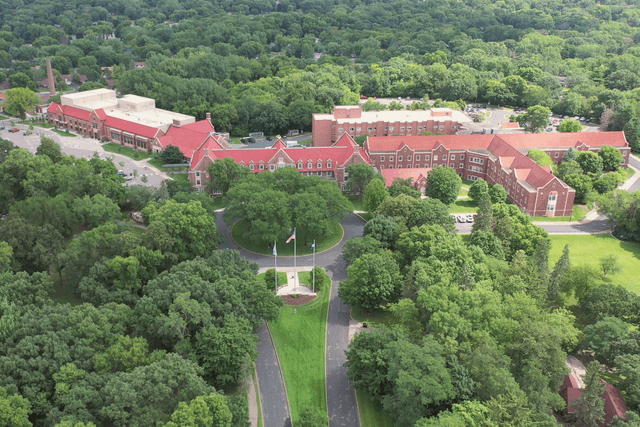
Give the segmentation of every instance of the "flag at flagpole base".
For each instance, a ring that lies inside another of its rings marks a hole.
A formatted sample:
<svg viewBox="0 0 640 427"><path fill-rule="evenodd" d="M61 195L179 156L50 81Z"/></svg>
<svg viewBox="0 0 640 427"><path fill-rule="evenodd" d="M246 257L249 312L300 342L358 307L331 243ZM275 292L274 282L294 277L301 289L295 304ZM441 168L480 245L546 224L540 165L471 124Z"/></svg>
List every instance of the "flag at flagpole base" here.
<svg viewBox="0 0 640 427"><path fill-rule="evenodd" d="M290 241L295 239L296 237L296 233L295 228L292 234L286 242L288 244Z"/></svg>

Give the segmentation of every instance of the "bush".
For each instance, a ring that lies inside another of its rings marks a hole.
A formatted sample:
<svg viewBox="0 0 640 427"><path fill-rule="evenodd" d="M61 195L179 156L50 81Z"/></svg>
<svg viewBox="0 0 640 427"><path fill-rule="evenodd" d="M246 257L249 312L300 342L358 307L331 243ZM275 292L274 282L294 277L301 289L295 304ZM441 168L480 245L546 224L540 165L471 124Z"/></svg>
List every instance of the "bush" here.
<svg viewBox="0 0 640 427"><path fill-rule="evenodd" d="M267 285L267 289L275 289L276 274L276 270L273 268L271 268L266 271L264 276L264 280Z"/></svg>
<svg viewBox="0 0 640 427"><path fill-rule="evenodd" d="M311 273L310 271L311 277L309 278L313 278L313 273L315 270L315 291L319 291L323 288L325 280L327 276L327 275L324 269L318 266L315 266L313 271Z"/></svg>

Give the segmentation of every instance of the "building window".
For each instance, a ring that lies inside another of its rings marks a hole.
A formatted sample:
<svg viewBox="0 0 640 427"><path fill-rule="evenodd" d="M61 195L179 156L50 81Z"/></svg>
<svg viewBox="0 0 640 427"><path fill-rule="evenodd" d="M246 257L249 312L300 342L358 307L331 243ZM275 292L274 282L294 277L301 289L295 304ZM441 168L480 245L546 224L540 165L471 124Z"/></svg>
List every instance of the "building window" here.
<svg viewBox="0 0 640 427"><path fill-rule="evenodd" d="M302 169L303 168L303 164L302 163L298 163L297 167L298 169Z"/></svg>
<svg viewBox="0 0 640 427"><path fill-rule="evenodd" d="M254 168L254 164L251 164L250 166L250 170L253 171L255 167Z"/></svg>
<svg viewBox="0 0 640 427"><path fill-rule="evenodd" d="M426 161L430 160L430 155L426 155L425 158L425 160L428 160Z"/></svg>
<svg viewBox="0 0 640 427"><path fill-rule="evenodd" d="M384 156L381 156L380 159L381 162L384 162L385 158Z"/></svg>
<svg viewBox="0 0 640 427"><path fill-rule="evenodd" d="M450 166L451 168L455 168L455 164L453 163L451 163Z"/></svg>
<svg viewBox="0 0 640 427"><path fill-rule="evenodd" d="M434 159L432 160L437 161L438 159L438 155L434 155Z"/></svg>
<svg viewBox="0 0 640 427"><path fill-rule="evenodd" d="M412 156L408 156L407 159L409 161L413 160L412 159Z"/></svg>
<svg viewBox="0 0 640 427"><path fill-rule="evenodd" d="M393 131L394 129L394 127L392 126L388 128L390 129L388 130Z"/></svg>
<svg viewBox="0 0 640 427"><path fill-rule="evenodd" d="M464 163L460 163L459 166L459 168L464 168Z"/></svg>
<svg viewBox="0 0 640 427"><path fill-rule="evenodd" d="M260 170L264 170L264 165L262 164L260 164L259 167Z"/></svg>
<svg viewBox="0 0 640 427"><path fill-rule="evenodd" d="M403 127L402 125L400 128L400 131L404 131L405 129L404 125Z"/></svg>
<svg viewBox="0 0 640 427"><path fill-rule="evenodd" d="M120 135L118 133L111 131L111 140L114 141L120 141Z"/></svg>
<svg viewBox="0 0 640 427"><path fill-rule="evenodd" d="M399 156L398 159L398 161L402 161L403 160L403 156Z"/></svg>
<svg viewBox="0 0 640 427"><path fill-rule="evenodd" d="M464 160L465 156L464 154L461 154L460 157L461 160Z"/></svg>
<svg viewBox="0 0 640 427"><path fill-rule="evenodd" d="M201 185L201 180L197 179L199 180L196 180L196 185L199 185L197 186Z"/></svg>
<svg viewBox="0 0 640 427"><path fill-rule="evenodd" d="M124 138L125 143L132 144L133 144L133 138L134 137L125 135Z"/></svg>
<svg viewBox="0 0 640 427"><path fill-rule="evenodd" d="M331 162L327 162L327 168L332 168L332 163Z"/></svg>
<svg viewBox="0 0 640 427"><path fill-rule="evenodd" d="M201 175L200 171L196 171L196 177L200 177Z"/></svg>
<svg viewBox="0 0 640 427"><path fill-rule="evenodd" d="M452 154L450 158L451 160L455 160L455 154Z"/></svg>
<svg viewBox="0 0 640 427"><path fill-rule="evenodd" d="M411 131L409 130L412 130L412 128L413 127L409 126L408 125L407 130Z"/></svg>
<svg viewBox="0 0 640 427"><path fill-rule="evenodd" d="M357 131L360 132L362 128L360 126L359 128L358 126Z"/></svg>
<svg viewBox="0 0 640 427"><path fill-rule="evenodd" d="M310 172L309 170L307 173L307 176L311 176L312 174L311 170Z"/></svg>
<svg viewBox="0 0 640 427"><path fill-rule="evenodd" d="M383 170L384 168L384 166L382 165L380 165L380 170Z"/></svg>
<svg viewBox="0 0 640 427"><path fill-rule="evenodd" d="M557 151L555 154L556 159L557 158L559 157L559 153Z"/></svg>
<svg viewBox="0 0 640 427"><path fill-rule="evenodd" d="M420 155L417 155L415 160L418 161L420 161Z"/></svg>
<svg viewBox="0 0 640 427"><path fill-rule="evenodd" d="M343 128L340 128L338 129L340 133L341 132L343 131Z"/></svg>
<svg viewBox="0 0 640 427"><path fill-rule="evenodd" d="M349 131L352 132L356 129L354 128L349 128Z"/></svg>
<svg viewBox="0 0 640 427"><path fill-rule="evenodd" d="M393 169L394 168L392 164L391 166L390 164L389 169Z"/></svg>
<svg viewBox="0 0 640 427"><path fill-rule="evenodd" d="M401 169L403 166L402 165L398 165L398 169Z"/></svg>
<svg viewBox="0 0 640 427"><path fill-rule="evenodd" d="M275 165L270 165L270 170L273 171L275 170Z"/></svg>
<svg viewBox="0 0 640 427"><path fill-rule="evenodd" d="M442 158L442 160L447 160L447 155L443 155Z"/></svg>
<svg viewBox="0 0 640 427"><path fill-rule="evenodd" d="M390 156L389 161L393 162L394 158L393 156Z"/></svg>
<svg viewBox="0 0 640 427"><path fill-rule="evenodd" d="M320 176L322 176L322 171L317 171L317 175Z"/></svg>
<svg viewBox="0 0 640 427"><path fill-rule="evenodd" d="M341 187L341 188L343 191L346 190L346 184L342 184Z"/></svg>
<svg viewBox="0 0 640 427"><path fill-rule="evenodd" d="M333 175L333 171L327 171L327 176L332 177Z"/></svg>
<svg viewBox="0 0 640 427"><path fill-rule="evenodd" d="M372 131L374 129L370 127L366 129L369 131Z"/></svg>
<svg viewBox="0 0 640 427"><path fill-rule="evenodd" d="M388 130L388 126L384 126L384 130Z"/></svg>
<svg viewBox="0 0 640 427"><path fill-rule="evenodd" d="M318 169L322 168L322 162L320 161L318 161L317 166Z"/></svg>

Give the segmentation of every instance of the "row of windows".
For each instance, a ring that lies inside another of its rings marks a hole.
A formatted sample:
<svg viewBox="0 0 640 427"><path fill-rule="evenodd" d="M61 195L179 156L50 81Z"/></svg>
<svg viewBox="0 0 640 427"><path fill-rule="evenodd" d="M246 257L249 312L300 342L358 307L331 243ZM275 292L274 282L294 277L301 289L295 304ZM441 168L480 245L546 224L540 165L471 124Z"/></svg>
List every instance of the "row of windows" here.
<svg viewBox="0 0 640 427"><path fill-rule="evenodd" d="M456 155L455 154L451 154L450 156L450 160L454 160L456 159ZM434 161L438 161L439 160L439 156L438 155L434 155L433 159ZM445 161L448 159L448 155L442 155L442 160ZM380 158L380 162L384 162L385 160L385 156L381 156ZM415 158L416 161L420 161L420 155L416 155ZM460 156L460 160L464 160L465 156L466 155L462 154ZM430 155L425 155L425 160L430 160ZM403 161L403 156L398 156L398 161ZM390 156L389 161L393 162L394 160L394 156ZM412 160L412 156L407 156L407 161L411 161ZM463 167L462 163L460 167Z"/></svg>
<svg viewBox="0 0 640 427"><path fill-rule="evenodd" d="M482 173L483 172L483 168L478 167L474 166L471 166L470 164L469 169L471 171L478 172Z"/></svg>
<svg viewBox="0 0 640 427"><path fill-rule="evenodd" d="M470 157L469 160L470 162L484 164L484 159L477 158L473 157Z"/></svg>

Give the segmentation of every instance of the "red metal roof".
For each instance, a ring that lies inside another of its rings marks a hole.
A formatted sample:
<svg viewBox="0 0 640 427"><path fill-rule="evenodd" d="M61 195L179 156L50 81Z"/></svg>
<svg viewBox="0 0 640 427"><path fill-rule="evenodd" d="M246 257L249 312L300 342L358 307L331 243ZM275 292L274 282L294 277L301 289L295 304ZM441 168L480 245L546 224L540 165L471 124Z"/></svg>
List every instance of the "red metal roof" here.
<svg viewBox="0 0 640 427"><path fill-rule="evenodd" d="M136 123L113 117L107 115L104 125L125 132L133 134L142 136L148 138L154 138L159 131L157 128L152 127Z"/></svg>
<svg viewBox="0 0 640 427"><path fill-rule="evenodd" d="M171 126L165 135L157 139L164 149L169 145L177 146L182 152L185 157L192 158L195 151L202 146L203 143L209 138L210 134L200 132L183 127L185 126L179 127Z"/></svg>
<svg viewBox="0 0 640 427"><path fill-rule="evenodd" d="M381 174L382 174L385 180L385 184L387 187L391 186L393 182L396 178L401 179L405 179L412 178L412 184L415 184L420 178L428 176L429 171L431 171L431 168L395 168L393 169L385 169L381 170Z"/></svg>
<svg viewBox="0 0 640 427"><path fill-rule="evenodd" d="M100 120L106 120L107 116L104 110L105 109L99 108L101 109L94 110L94 111Z"/></svg>
<svg viewBox="0 0 640 427"><path fill-rule="evenodd" d="M69 106L63 106L59 104L55 103L51 103L46 112L57 113L57 109L59 106L62 110L64 115L70 117L86 121L89 121L91 112L73 107Z"/></svg>
<svg viewBox="0 0 640 427"><path fill-rule="evenodd" d="M201 120L196 122L180 126L183 129L187 129L202 133L206 133L215 132L214 126L207 120Z"/></svg>
<svg viewBox="0 0 640 427"><path fill-rule="evenodd" d="M625 415L628 410L627 406L621 394L620 390L611 384L607 383L605 385L605 391L603 395L601 395L605 400L605 416L604 425L608 425L613 419L616 416L626 419Z"/></svg>

